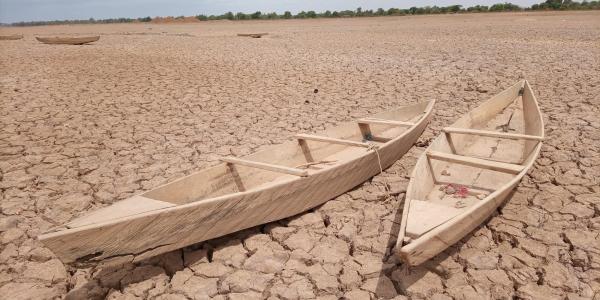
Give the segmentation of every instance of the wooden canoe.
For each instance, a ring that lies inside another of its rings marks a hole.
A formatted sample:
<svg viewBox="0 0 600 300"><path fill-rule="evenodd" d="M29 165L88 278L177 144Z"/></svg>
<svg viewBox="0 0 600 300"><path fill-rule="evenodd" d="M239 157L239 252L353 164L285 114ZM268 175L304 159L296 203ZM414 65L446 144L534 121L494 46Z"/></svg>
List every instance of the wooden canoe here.
<svg viewBox="0 0 600 300"><path fill-rule="evenodd" d="M407 190L400 229L395 251L406 262L411 265L417 265L435 256L462 238L486 220L509 195L533 164L539 153L544 135L543 120L535 97L527 81L521 81L490 99L461 118L451 126L443 129L441 134L434 140L418 160L412 174Z"/></svg>
<svg viewBox="0 0 600 300"><path fill-rule="evenodd" d="M23 38L23 35L17 34L13 34L15 35L0 35L0 40L19 40Z"/></svg>
<svg viewBox="0 0 600 300"><path fill-rule="evenodd" d="M268 35L268 33L238 33L237 36L245 37L260 38L265 35Z"/></svg>
<svg viewBox="0 0 600 300"><path fill-rule="evenodd" d="M45 44L60 44L77 45L81 45L90 43L98 41L100 38L100 36L88 36L86 37L36 37L37 40Z"/></svg>
<svg viewBox="0 0 600 300"><path fill-rule="evenodd" d="M370 118L357 120L313 135L299 135L293 140L241 158L223 157L224 163L198 172L139 195L98 210L39 236L40 240L65 263L84 265L101 261L105 264L138 261L165 252L255 226L295 215L321 204L347 191L380 172L378 153L382 168L387 168L409 150L425 129L431 117L434 101L430 101L403 107L398 109L377 114ZM363 136L371 139L368 143L363 141ZM311 165L305 169L301 165ZM372 148L377 145L377 152Z"/></svg>

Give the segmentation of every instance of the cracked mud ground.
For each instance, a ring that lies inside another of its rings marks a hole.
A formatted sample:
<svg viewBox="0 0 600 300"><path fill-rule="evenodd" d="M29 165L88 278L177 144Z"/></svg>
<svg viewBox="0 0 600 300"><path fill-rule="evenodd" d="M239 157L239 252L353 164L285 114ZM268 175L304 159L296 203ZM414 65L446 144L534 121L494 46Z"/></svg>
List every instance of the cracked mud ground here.
<svg viewBox="0 0 600 300"><path fill-rule="evenodd" d="M0 41L0 295L6 299L142 299L313 299L425 298L439 299L600 299L600 12L573 13L491 14L261 22L216 22L187 25L133 24L3 28L1 32L23 32L24 41ZM294 133L315 131L382 110L431 98L438 100L433 121L413 149L384 173L312 211L155 257L139 264L108 268L75 269L64 265L35 238L39 233L83 214L216 163L217 156L244 155L290 138ZM431 261L408 270L391 254L408 177L418 156L442 127L523 77L531 83L541 105L548 138L536 163L504 206L491 219ZM102 34L101 41L87 46L48 46L32 39L38 33L51 35L63 33ZM238 32L270 32L261 40L236 37ZM382 197L385 183L399 195L388 199Z"/></svg>

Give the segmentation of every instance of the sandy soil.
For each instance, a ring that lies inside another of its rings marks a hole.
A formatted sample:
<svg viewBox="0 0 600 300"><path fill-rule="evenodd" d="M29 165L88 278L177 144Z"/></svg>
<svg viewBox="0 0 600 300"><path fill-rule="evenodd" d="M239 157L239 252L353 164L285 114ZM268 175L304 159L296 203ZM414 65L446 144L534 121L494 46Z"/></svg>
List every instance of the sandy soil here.
<svg viewBox="0 0 600 300"><path fill-rule="evenodd" d="M145 298L168 299L336 298L359 299L377 298L486 299L600 299L600 16L598 12L571 13L493 14L296 21L222 22L169 25L146 24L62 26L0 29L0 34L25 33L25 40L0 42L0 295L6 299L92 298L129 299ZM212 164L220 155L242 155L288 139L294 133L317 130L370 113L430 98L439 99L432 124L409 154L376 178L310 212L156 257L137 265L77 270L64 265L34 238L47 228ZM404 189L415 160L438 131L474 106L524 77L536 91L545 119L548 138L535 165L503 208L489 221L442 254L422 266L406 270L391 252L398 226L392 222L401 207L403 195L385 201L378 197L387 181L397 190ZM51 35L60 33L101 34L100 42L85 46L49 46L34 41L34 35ZM269 32L270 36L260 39L236 37L239 32Z"/></svg>

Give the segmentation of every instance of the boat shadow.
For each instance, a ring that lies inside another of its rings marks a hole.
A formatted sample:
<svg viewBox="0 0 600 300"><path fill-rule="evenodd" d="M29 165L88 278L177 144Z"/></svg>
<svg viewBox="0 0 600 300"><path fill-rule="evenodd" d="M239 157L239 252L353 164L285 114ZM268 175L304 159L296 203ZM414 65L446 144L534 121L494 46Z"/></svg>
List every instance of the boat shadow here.
<svg viewBox="0 0 600 300"><path fill-rule="evenodd" d="M76 284L69 290L65 299L104 299L111 290L122 292L137 283L151 279L168 285L175 273L202 260L212 262L212 250L236 240L243 240L248 237L257 234L264 234L266 227L276 225L284 226L289 221L305 214L319 210L319 206L308 211L286 219L250 228L221 237L206 241L150 258L134 264L130 263L115 266L91 268L83 272L89 272L89 279L83 284ZM385 254L381 256L381 268L378 273L374 274L378 279L374 292L377 297L385 299L393 294L406 295L411 286L421 284L420 280L430 272L434 273L442 279L447 279L450 275L442 264L450 257L456 257L463 244L472 237L477 230L488 223L488 219L458 242L435 257L416 267L409 267L400 261L394 252L401 221L405 197L405 193L397 195L396 207L392 224L386 244ZM514 191L505 203L500 206L498 212L513 197ZM393 286L393 291L391 291L390 281ZM339 287L341 293L345 288ZM77 276L77 270L73 276Z"/></svg>
<svg viewBox="0 0 600 300"><path fill-rule="evenodd" d="M393 226L391 228L387 243L386 254L382 259L382 266L384 266L380 272L378 277L379 279L375 291L375 295L384 295L388 293L389 285L388 279L391 280L398 295L407 295L407 290L421 279L430 271L436 272L436 266L442 261L455 254L458 250L457 246L452 246L432 259L419 266L411 267L401 261L399 257L395 254L397 238L400 230L400 226L402 219L403 210L405 198L405 194L401 194L402 199L398 203L398 208L394 216ZM386 263L389 266L392 262L394 267L386 267ZM473 234L470 232L467 237ZM437 274L441 276L444 274Z"/></svg>
<svg viewBox="0 0 600 300"><path fill-rule="evenodd" d="M136 284L149 280L154 281L153 286L159 286L163 284L168 287L175 274L201 261L212 263L213 250L219 247L226 246L233 241L238 241L253 235L263 233L264 228L270 224L275 224L281 221L276 221L271 223L260 225L192 245L145 259L135 263L125 263L107 266L95 265L74 272L73 276L76 277L79 271L84 277L87 272L89 279L83 284L76 284L68 290L65 300L86 299L105 299L113 292L123 292L127 289L134 288Z"/></svg>
<svg viewBox="0 0 600 300"><path fill-rule="evenodd" d="M417 266L409 266L399 260L395 254L395 248L400 226L405 199L405 195L401 195L404 199L399 203L399 209L396 210L394 221L394 226L392 226L387 245L387 253L390 255L383 258L382 264L385 266L386 261L394 260L389 257L394 257L397 263L391 268L385 268L380 271L379 276L379 280L376 289L376 294L383 294L387 288L386 277L391 279L399 295L407 295L410 287L417 283L430 272L434 273L443 280L448 278L452 275L443 265L444 261L456 257L464 244L480 229L487 226L488 222L493 218L501 214L502 209L506 206L517 192L517 189L513 189L502 204L497 208L495 212L474 229L457 242L436 256ZM461 264L460 260L455 262Z"/></svg>

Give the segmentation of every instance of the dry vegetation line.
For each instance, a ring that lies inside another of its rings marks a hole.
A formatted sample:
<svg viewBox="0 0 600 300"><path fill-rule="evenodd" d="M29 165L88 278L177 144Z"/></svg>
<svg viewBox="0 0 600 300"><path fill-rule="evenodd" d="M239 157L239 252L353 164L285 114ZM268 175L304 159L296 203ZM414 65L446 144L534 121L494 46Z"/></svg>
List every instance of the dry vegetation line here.
<svg viewBox="0 0 600 300"><path fill-rule="evenodd" d="M598 68L600 23L598 12L463 15L233 23L208 22L197 25L152 25L155 32L190 33L198 38L163 35L111 35L116 32L147 32L143 24L117 25L55 26L18 29L26 36L87 33L102 35L102 42L86 46L47 46L32 40L2 41L0 92L0 294L9 299L45 299L65 297L69 299L261 299L339 299L395 298L431 299L592 299L600 288L600 121L600 72ZM270 144L283 142L295 133L316 131L371 113L426 99L437 99L434 119L415 147L394 165L355 189L299 216L249 229L140 262L113 268L74 269L66 267L34 238L42 231L95 209L213 164L222 156L242 156ZM525 77L536 91L546 126L546 138L537 162L494 217L438 256L405 274L393 251L409 172L433 136L487 98ZM255 42L234 36L244 31L273 33L272 38ZM381 202L386 181L397 196ZM0 35L12 35L12 28L0 28Z"/></svg>

